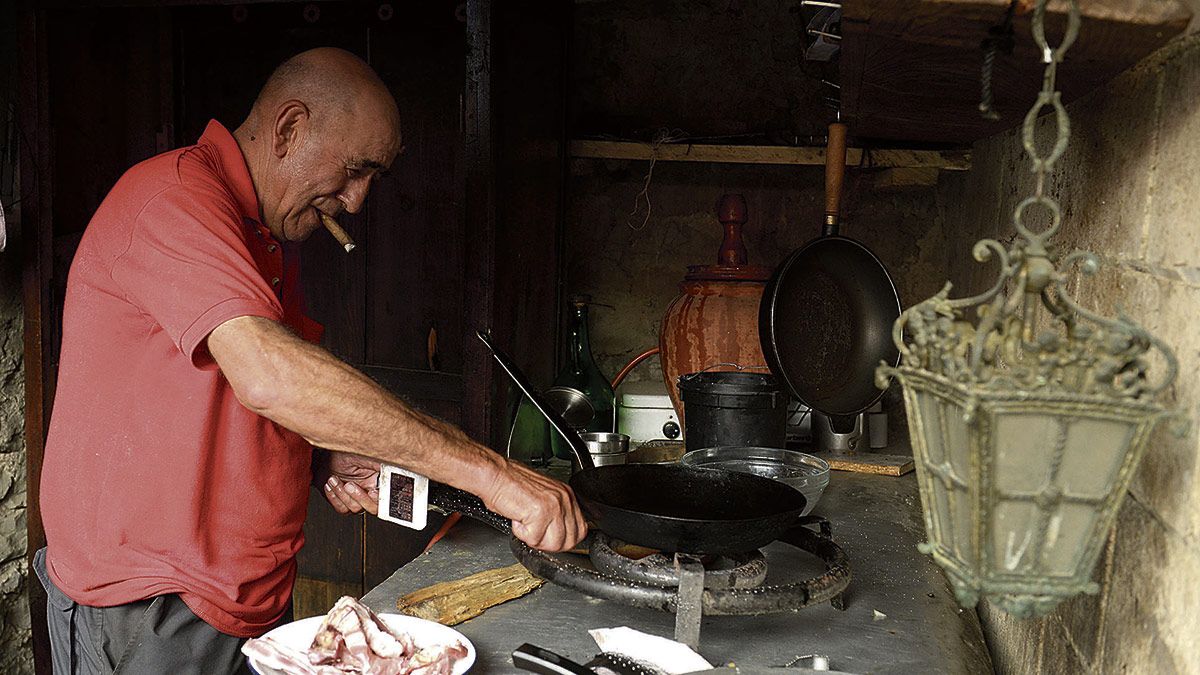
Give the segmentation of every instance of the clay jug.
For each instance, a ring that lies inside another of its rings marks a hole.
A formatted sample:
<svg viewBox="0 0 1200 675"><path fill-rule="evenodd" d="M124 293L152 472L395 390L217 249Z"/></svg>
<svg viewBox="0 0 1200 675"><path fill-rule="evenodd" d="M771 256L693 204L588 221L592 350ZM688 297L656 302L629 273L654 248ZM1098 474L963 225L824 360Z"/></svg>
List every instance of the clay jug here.
<svg viewBox="0 0 1200 675"><path fill-rule="evenodd" d="M765 360L760 347L758 326L759 304L771 269L747 264L747 254L742 238L742 229L747 220L746 202L742 195L728 194L721 197L717 206L717 217L724 229L724 237L717 256L717 265L691 265L680 287L680 295L672 301L664 316L660 332L660 356L664 378L673 406L682 421L683 411L678 389L679 375L703 371L716 372L750 368L754 372L766 372Z"/></svg>

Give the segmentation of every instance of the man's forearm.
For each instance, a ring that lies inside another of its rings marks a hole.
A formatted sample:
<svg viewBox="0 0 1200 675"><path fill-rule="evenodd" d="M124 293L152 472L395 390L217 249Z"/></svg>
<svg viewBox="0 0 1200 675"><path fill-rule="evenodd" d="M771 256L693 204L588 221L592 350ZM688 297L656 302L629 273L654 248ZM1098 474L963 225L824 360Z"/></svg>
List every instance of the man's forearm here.
<svg viewBox="0 0 1200 675"><path fill-rule="evenodd" d="M428 477L486 497L504 464L503 457L472 441L457 428L412 409L369 378L320 347L301 340L277 322L258 317L241 317L222 324L208 337L208 347L243 405L304 437L315 446L361 454L422 473Z"/></svg>

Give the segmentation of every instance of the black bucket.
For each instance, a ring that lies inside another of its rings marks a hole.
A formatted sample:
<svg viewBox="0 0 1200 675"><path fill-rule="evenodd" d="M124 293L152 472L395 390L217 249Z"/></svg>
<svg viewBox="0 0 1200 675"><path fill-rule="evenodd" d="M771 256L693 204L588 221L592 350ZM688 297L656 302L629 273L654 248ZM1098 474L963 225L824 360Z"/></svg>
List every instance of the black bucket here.
<svg viewBox="0 0 1200 675"><path fill-rule="evenodd" d="M740 372L700 372L681 376L679 380L680 395L684 406L685 428L685 446L687 451L720 446L747 446L777 448L785 448L787 411L789 397L771 375Z"/></svg>

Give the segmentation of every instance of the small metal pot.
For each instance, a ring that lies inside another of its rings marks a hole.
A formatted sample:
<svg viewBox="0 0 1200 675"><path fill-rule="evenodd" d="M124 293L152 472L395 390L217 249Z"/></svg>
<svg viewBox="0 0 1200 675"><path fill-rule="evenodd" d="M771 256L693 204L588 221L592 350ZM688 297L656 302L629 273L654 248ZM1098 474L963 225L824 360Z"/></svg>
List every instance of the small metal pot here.
<svg viewBox="0 0 1200 675"><path fill-rule="evenodd" d="M618 433L596 432L580 433L581 438L586 446L596 466L625 464L629 451L629 436Z"/></svg>

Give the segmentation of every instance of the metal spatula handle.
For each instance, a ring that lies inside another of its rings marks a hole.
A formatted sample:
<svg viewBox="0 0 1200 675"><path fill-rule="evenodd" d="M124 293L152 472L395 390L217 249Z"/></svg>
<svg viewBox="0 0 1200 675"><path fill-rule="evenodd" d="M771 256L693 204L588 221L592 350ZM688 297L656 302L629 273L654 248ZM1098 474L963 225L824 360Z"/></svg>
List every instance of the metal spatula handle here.
<svg viewBox="0 0 1200 675"><path fill-rule="evenodd" d="M511 358L492 343L489 332L479 330L476 334L490 351L495 359L522 392L534 405L572 449L582 469L596 468L588 448L577 433L567 425L565 421L533 388Z"/></svg>

